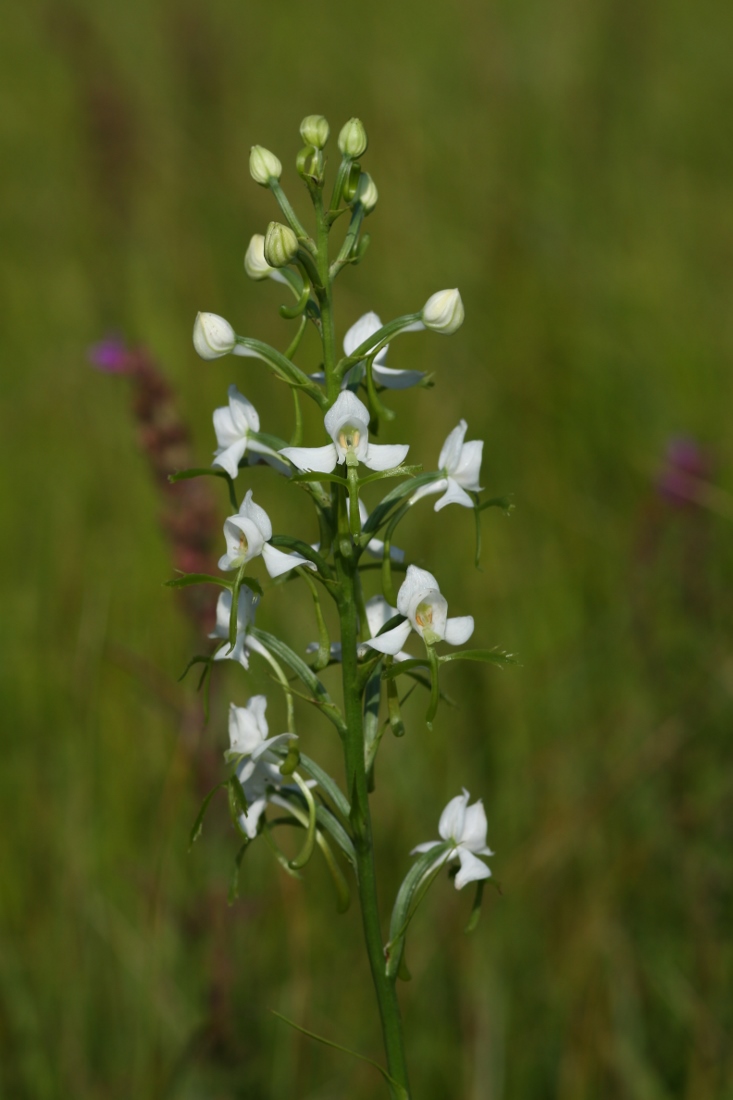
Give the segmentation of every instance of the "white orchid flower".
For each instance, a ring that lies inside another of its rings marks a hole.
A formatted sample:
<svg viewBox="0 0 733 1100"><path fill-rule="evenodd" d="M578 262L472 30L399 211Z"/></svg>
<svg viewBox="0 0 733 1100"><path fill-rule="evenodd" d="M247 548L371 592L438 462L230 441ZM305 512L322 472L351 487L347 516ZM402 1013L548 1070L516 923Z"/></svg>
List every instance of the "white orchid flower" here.
<svg viewBox="0 0 733 1100"><path fill-rule="evenodd" d="M268 543L272 536L272 524L265 510L253 502L253 491L249 489L243 501L238 514L227 519L224 525L224 533L228 551L219 559L218 567L225 571L237 568L256 557L262 555L268 574L273 578L281 575L298 566L305 566L315 571L316 565L295 552L288 554L273 547Z"/></svg>
<svg viewBox="0 0 733 1100"><path fill-rule="evenodd" d="M375 471L383 471L400 465L408 453L409 445L378 445L368 443L369 412L365 405L350 390L344 390L324 417L324 425L333 442L317 448L285 447L278 454L287 458L300 470L331 473L339 463L353 464L360 462Z"/></svg>
<svg viewBox="0 0 733 1100"><path fill-rule="evenodd" d="M404 389L418 384L424 376L424 372L393 369L385 365L389 345L385 345L376 355L372 367L373 377L378 384L390 389ZM365 314L350 327L344 336L343 347L346 356L351 356L357 348L374 335L382 328L382 321L374 311ZM343 381L342 386L352 385L359 382L365 373L364 363L360 362L348 371Z"/></svg>
<svg viewBox="0 0 733 1100"><path fill-rule="evenodd" d="M434 511L439 511L450 503L455 503L468 508L474 508L474 502L466 490L476 492L480 491L479 479L484 441L478 440L463 442L467 429L467 422L462 419L446 438L439 456L438 464L439 470L443 475L440 479L423 486L414 493L410 500L410 505L427 495L443 492L443 496L434 504Z"/></svg>
<svg viewBox="0 0 733 1100"><path fill-rule="evenodd" d="M286 468L273 449L251 438L251 432L259 432L260 422L258 413L252 404L243 396L235 385L230 385L228 390L229 404L214 410L213 421L218 445L212 465L222 467L233 479L237 476L240 462L247 451L260 455L269 463L282 471Z"/></svg>
<svg viewBox="0 0 733 1100"><path fill-rule="evenodd" d="M250 758L254 764L261 759L264 763L279 764L282 758L276 750L281 750L297 735L290 733L285 733L272 737L268 737L269 729L265 714L268 699L263 695L257 695L250 698L245 707L238 707L232 703L229 709L229 727L230 747L224 755L228 759L245 756Z"/></svg>
<svg viewBox="0 0 733 1100"><path fill-rule="evenodd" d="M368 600L365 605L365 611L370 637L373 640L385 624L397 614L397 609L393 608L383 596L375 595ZM342 661L342 650L341 643L332 643L330 647L330 658L334 661ZM357 653L360 659L367 655L370 642L364 642L357 645ZM405 660L410 659L410 654L401 651L394 654L396 660ZM306 652L310 653L318 651L318 643L312 642L307 647Z"/></svg>
<svg viewBox="0 0 733 1100"><path fill-rule="evenodd" d="M384 554L384 541L373 537L368 543L366 548L369 553L376 558L383 558ZM390 547L390 559L395 562L400 563L404 561L404 551L396 547ZM362 500L359 498L359 512L362 530L369 517L369 514ZM350 517L350 500L347 498L346 503L347 513Z"/></svg>
<svg viewBox="0 0 733 1100"><path fill-rule="evenodd" d="M242 585L238 593L236 640L234 647L230 648L228 644L220 647L214 655L214 660L230 659L237 660L246 670L249 666L249 651L264 652L261 644L249 635L249 628L254 625L256 611L259 599L246 585ZM232 600L232 592L227 590L221 593L217 601L216 614L216 625L209 638L228 640Z"/></svg>
<svg viewBox="0 0 733 1100"><path fill-rule="evenodd" d="M491 869L477 856L490 856L494 854L486 845L487 820L481 799L469 807L470 794L464 788L463 793L450 801L441 814L438 830L442 840L423 843L414 848L410 854L426 852L449 841L452 846L440 858L437 865L456 859L460 862L460 868L455 877L455 888L460 889L470 882L486 879L491 876Z"/></svg>
<svg viewBox="0 0 733 1100"><path fill-rule="evenodd" d="M421 636L427 645L433 645L439 641L445 641L452 645L461 645L469 639L475 629L473 616L464 616L447 619L447 601L441 593L436 578L426 570L410 564L406 577L398 592L397 607L400 614L406 616L405 622L366 643L370 647L384 653L393 655L400 651L413 629Z"/></svg>

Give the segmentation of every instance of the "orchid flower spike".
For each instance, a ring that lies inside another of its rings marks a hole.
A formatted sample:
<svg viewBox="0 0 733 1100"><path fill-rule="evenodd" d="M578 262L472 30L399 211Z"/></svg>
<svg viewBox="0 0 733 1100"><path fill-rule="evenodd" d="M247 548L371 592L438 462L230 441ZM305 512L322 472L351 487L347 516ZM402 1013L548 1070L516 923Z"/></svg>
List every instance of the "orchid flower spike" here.
<svg viewBox="0 0 733 1100"><path fill-rule="evenodd" d="M481 439L463 443L467 428L467 422L462 419L457 427L450 432L443 445L438 462L441 478L418 489L412 496L409 503L413 504L424 496L443 492L443 496L434 504L434 511L439 511L451 502L469 508L474 508L474 502L466 490L476 492L480 491L479 479L483 445Z"/></svg>
<svg viewBox="0 0 733 1100"><path fill-rule="evenodd" d="M258 695L250 698L245 707L238 707L231 703L229 710L229 727L230 747L224 755L227 760L248 756L254 764L260 760L266 763L280 764L281 757L275 750L281 750L290 741L296 738L295 734L285 733L272 737L268 737L269 730L265 715L268 699L263 695Z"/></svg>
<svg viewBox="0 0 733 1100"><path fill-rule="evenodd" d="M223 468L233 479L237 476L240 461L247 451L263 456L264 460L282 472L287 468L278 457L276 451L251 438L251 432L258 433L260 425L259 416L255 408L239 391L235 385L230 385L228 392L229 404L214 410L213 421L218 445L212 465Z"/></svg>
<svg viewBox="0 0 733 1100"><path fill-rule="evenodd" d="M427 645L433 645L440 641L445 641L452 645L462 645L472 636L475 621L471 615L447 619L447 601L441 593L436 578L426 570L410 564L406 577L398 592L397 607L400 614L406 616L405 622L365 644L383 653L395 655L402 648L413 629L421 636Z"/></svg>
<svg viewBox="0 0 733 1100"><path fill-rule="evenodd" d="M268 574L273 578L281 575L298 566L304 566L316 570L315 564L296 553L288 554L273 547L269 544L273 534L271 521L263 508L253 502L253 490L248 490L237 515L228 518L223 526L228 551L219 559L218 567L225 571L237 568L256 557L262 555Z"/></svg>
<svg viewBox="0 0 733 1100"><path fill-rule="evenodd" d="M354 465L361 462L374 471L383 471L400 465L408 453L409 445L377 445L368 443L369 412L365 405L350 390L344 390L324 417L325 428L333 443L317 448L285 447L278 452L301 470L331 473L338 464Z"/></svg>
<svg viewBox="0 0 733 1100"><path fill-rule="evenodd" d="M404 389L418 384L424 377L424 372L393 369L384 365L390 345L385 345L375 356L372 367L374 381L388 389ZM379 316L374 312L367 312L349 328L344 337L343 344L344 351L347 357L352 355L358 347L375 334L383 327ZM348 371L342 383L342 387L351 386L359 382L365 373L364 362L359 362Z"/></svg>
<svg viewBox="0 0 733 1100"><path fill-rule="evenodd" d="M440 858L436 865L457 859L461 866L455 877L455 888L460 889L470 882L486 879L491 876L491 869L477 856L490 856L494 854L486 845L487 820L481 799L469 807L469 792L463 789L463 793L450 801L441 814L438 830L442 840L423 843L414 848L410 854L423 853L449 842L450 846Z"/></svg>
<svg viewBox="0 0 733 1100"><path fill-rule="evenodd" d="M231 659L236 660L247 670L249 666L249 655L250 651L263 652L263 646L249 634L250 627L254 625L256 611L259 599L246 585L242 585L238 591L236 641L234 647L228 645L230 619L232 603L232 593L228 590L222 592L219 596L216 609L216 626L208 637L227 641L226 645L221 646L214 655L214 660Z"/></svg>

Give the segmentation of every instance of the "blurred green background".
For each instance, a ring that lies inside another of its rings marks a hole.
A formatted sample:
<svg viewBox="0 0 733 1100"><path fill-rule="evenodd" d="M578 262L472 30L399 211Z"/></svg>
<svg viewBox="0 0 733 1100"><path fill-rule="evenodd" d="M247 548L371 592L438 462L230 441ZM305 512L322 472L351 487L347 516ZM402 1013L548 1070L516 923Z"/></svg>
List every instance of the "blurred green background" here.
<svg viewBox="0 0 733 1100"><path fill-rule="evenodd" d="M316 859L301 884L285 878L261 840L243 862L241 901L229 909L225 899L236 838L217 805L193 854L185 853L203 782L223 775L227 702L270 687L263 670L221 672L210 726L202 733L194 682L176 682L189 656L204 647L164 582L173 566L156 518L160 505L135 435L126 380L93 372L85 349L111 329L147 346L176 390L201 465L214 447L210 416L234 380L260 410L264 428L289 434L290 398L249 360L199 361L189 337L197 309L222 313L241 331L284 346L292 330L278 316L279 288L249 283L241 267L247 240L276 214L271 197L248 179L249 145L261 142L283 159L285 189L306 213L294 168L301 116L323 111L336 129L352 114L364 119L371 141L364 163L381 191L365 264L342 275L336 301L341 332L368 308L387 318L419 307L435 289L459 285L468 319L456 337L408 336L392 345L390 365L436 371L437 388L393 397L399 418L384 439L412 441L411 455L431 469L446 433L465 415L471 438L485 438L483 483L490 495L511 494L515 514L485 513L482 572L474 571L471 513L419 506L400 530L399 545L439 576L453 613L477 616L476 645L500 645L520 655L519 668L452 665L445 683L462 708L443 712L428 735L414 696L405 740L385 739L375 800L385 916L415 843L435 836L439 810L464 784L486 803L496 881L475 934L463 936L471 899L441 880L416 918L408 951L413 980L401 988L416 1098L481 1100L733 1098L731 898L733 652L731 644L733 146L730 137L732 7L715 2L466 0L443 6L202 0L29 0L5 20L1 47L2 223L3 504L0 1026L0 1095L15 1098L365 1098L383 1094L376 1072L289 1030L270 1009L373 1057L382 1057L356 910L337 918L327 877ZM696 439L707 481L686 503L657 492L670 438ZM266 600L259 622L304 646L314 635L309 602L291 585ZM303 504L256 470L250 482L278 528L316 539ZM303 716L306 751L339 770L332 731ZM271 729L278 733L284 711L272 692Z"/></svg>

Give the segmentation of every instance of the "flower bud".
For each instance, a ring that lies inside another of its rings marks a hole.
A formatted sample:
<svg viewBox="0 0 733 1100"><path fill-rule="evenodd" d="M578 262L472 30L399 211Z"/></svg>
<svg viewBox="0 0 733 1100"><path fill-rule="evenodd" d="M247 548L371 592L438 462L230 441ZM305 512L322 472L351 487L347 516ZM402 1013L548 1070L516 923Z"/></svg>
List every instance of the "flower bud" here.
<svg viewBox="0 0 733 1100"><path fill-rule="evenodd" d="M244 266L247 276L254 280L262 280L270 276L273 270L265 258L264 250L265 238L262 234L254 234L251 239L244 258Z"/></svg>
<svg viewBox="0 0 733 1100"><path fill-rule="evenodd" d="M251 177L260 185L267 187L271 178L279 180L282 170L281 162L273 153L261 146L256 145L251 147L249 166Z"/></svg>
<svg viewBox="0 0 733 1100"><path fill-rule="evenodd" d="M232 352L236 344L236 335L231 325L222 317L213 313L199 312L196 318L193 331L193 341L195 350L201 358L208 360L214 359Z"/></svg>
<svg viewBox="0 0 733 1100"><path fill-rule="evenodd" d="M298 241L296 235L289 227L277 222L269 222L264 244L264 259L272 267L277 268L286 266L294 260L298 250Z"/></svg>
<svg viewBox="0 0 733 1100"><path fill-rule="evenodd" d="M306 182L310 181L315 183L320 186L323 184L324 174L324 157L322 151L312 146L308 145L303 148L299 153L296 159L296 167L299 175Z"/></svg>
<svg viewBox="0 0 733 1100"><path fill-rule="evenodd" d="M421 317L426 328L439 333L448 335L456 331L462 324L465 316L464 309L460 294L457 289L449 289L437 292L430 297L423 308Z"/></svg>
<svg viewBox="0 0 733 1100"><path fill-rule="evenodd" d="M362 173L358 162L352 162L343 184L342 195L345 201L350 204L354 201L357 195L358 188Z"/></svg>
<svg viewBox="0 0 733 1100"><path fill-rule="evenodd" d="M363 155L367 148L368 141L366 132L362 122L356 118L352 118L341 129L338 140L338 147L343 155L354 159Z"/></svg>
<svg viewBox="0 0 733 1100"><path fill-rule="evenodd" d="M322 149L328 141L330 130L329 125L325 117L321 115L309 115L304 118L300 125L300 133L305 144L312 146L317 149Z"/></svg>
<svg viewBox="0 0 733 1100"><path fill-rule="evenodd" d="M356 200L361 203L364 208L365 213L368 214L375 208L378 200L378 190L371 176L367 173L361 173L356 196Z"/></svg>

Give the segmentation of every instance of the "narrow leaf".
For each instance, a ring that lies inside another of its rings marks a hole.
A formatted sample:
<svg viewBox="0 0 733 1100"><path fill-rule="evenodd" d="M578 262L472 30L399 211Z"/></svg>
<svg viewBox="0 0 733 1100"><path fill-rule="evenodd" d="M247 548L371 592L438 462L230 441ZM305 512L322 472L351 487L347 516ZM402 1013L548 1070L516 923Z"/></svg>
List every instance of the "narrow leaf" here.
<svg viewBox="0 0 733 1100"><path fill-rule="evenodd" d="M501 666L509 664L517 664L519 660L513 655L496 647L491 649L462 650L440 656L438 659L440 663L445 663L457 660L469 660L493 663Z"/></svg>
<svg viewBox="0 0 733 1100"><path fill-rule="evenodd" d="M202 833L204 818L211 802L216 792L226 786L226 782L221 782L214 787L204 798L196 818L189 835L189 852Z"/></svg>
<svg viewBox="0 0 733 1100"><path fill-rule="evenodd" d="M249 839L247 839L240 848L235 857L228 893L228 903L230 907L239 896L239 881L241 865L244 856L249 846Z"/></svg>
<svg viewBox="0 0 733 1100"><path fill-rule="evenodd" d="M231 505L236 513L238 510L238 505L234 483L227 471L217 468L192 468L169 475L168 480L172 483L201 476L212 476L224 479L227 483Z"/></svg>
<svg viewBox="0 0 733 1100"><path fill-rule="evenodd" d="M301 753L301 766L328 796L345 820L349 820L350 809L349 802L334 779L309 757Z"/></svg>
<svg viewBox="0 0 733 1100"><path fill-rule="evenodd" d="M174 588L182 588L194 585L208 583L217 585L230 590L233 588L233 582L228 579L211 575L194 573L195 574L186 574L164 582L164 586Z"/></svg>
<svg viewBox="0 0 733 1100"><path fill-rule="evenodd" d="M470 917L465 929L466 934L471 933L476 927L479 921L481 910L485 880L481 879L477 881L475 895Z"/></svg>

